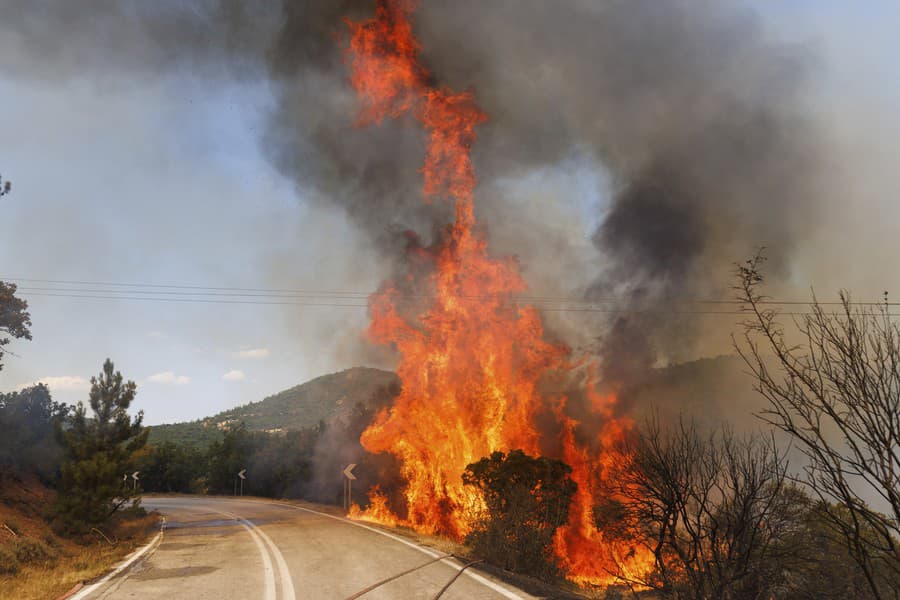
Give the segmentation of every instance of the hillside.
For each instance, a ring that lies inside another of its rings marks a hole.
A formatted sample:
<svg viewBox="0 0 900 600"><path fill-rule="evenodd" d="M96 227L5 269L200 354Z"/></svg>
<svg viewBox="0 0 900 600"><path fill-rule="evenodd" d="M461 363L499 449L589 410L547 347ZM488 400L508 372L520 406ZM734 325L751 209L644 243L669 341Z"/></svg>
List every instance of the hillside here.
<svg viewBox="0 0 900 600"><path fill-rule="evenodd" d="M197 421L154 426L150 428L150 443L155 445L167 441L192 444L204 447L221 437L226 429L241 422L250 430L276 432L301 429L313 426L320 422L344 419L357 403L369 404L378 392L389 386L400 384L397 376L392 372L366 367L355 367L340 372L321 376L265 398Z"/></svg>
<svg viewBox="0 0 900 600"><path fill-rule="evenodd" d="M356 367L339 372L321 376L268 397L197 421L153 426L150 433L150 443L155 445L167 441L204 447L221 438L228 427L243 422L249 430L277 432L315 426L318 422L344 418L357 402L369 404L376 393L388 386L400 384L397 376L392 372L366 367ZM762 399L752 390L752 381L745 375L743 362L731 355L674 365L649 371L645 378L620 393L622 404L636 409L635 417L654 407L665 421L673 422L681 412L701 421L730 420L739 429L756 427L759 423L752 415L763 407Z"/></svg>
<svg viewBox="0 0 900 600"><path fill-rule="evenodd" d="M636 408L638 413L656 409L664 422L676 422L680 414L688 415L695 420L711 424L724 420L730 421L739 428L745 425L752 428L760 424L752 415L763 409L765 401L753 388L753 379L746 374L746 366L740 358L728 355L701 359L650 370L644 378L624 390L620 395L621 401Z"/></svg>

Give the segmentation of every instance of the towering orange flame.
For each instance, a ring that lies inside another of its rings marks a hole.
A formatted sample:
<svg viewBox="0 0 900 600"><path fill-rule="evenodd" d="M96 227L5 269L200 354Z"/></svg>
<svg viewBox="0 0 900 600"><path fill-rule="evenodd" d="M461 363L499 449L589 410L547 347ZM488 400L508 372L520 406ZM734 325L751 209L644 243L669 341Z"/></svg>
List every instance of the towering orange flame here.
<svg viewBox="0 0 900 600"><path fill-rule="evenodd" d="M473 207L476 179L470 155L478 124L487 120L469 92L457 93L430 85L430 74L418 61L419 45L412 32L411 15L417 4L414 0L378 0L374 19L351 23L348 57L352 83L362 103L359 124L367 125L410 114L420 122L429 136L423 168L425 200L442 199L454 202L455 219L431 247L421 250L418 257L431 268L408 273L401 285L427 291L425 305L411 311L404 306L400 286L387 282L370 299L370 337L377 342L397 347L402 390L391 409L380 414L360 439L369 452L388 452L399 458L406 481L407 526L460 539L470 528L470 515L484 503L475 490L462 484L461 476L467 465L498 450L522 449L530 455L540 454L536 416L545 406L536 387L546 373L569 369L569 348L546 340L541 319L535 307L519 304L514 296L527 289L514 260L489 257L483 233L477 228ZM604 466L575 444L572 423L559 408L556 414L563 432L564 455L579 486L567 526L559 530L555 545L561 564L577 582L602 584L614 581L615 561L634 563L638 558L605 543L592 523L593 493ZM375 492L370 509L355 516L383 522L398 521L382 494ZM601 438L607 448L625 425L611 419ZM607 410L615 398L601 401L598 410Z"/></svg>

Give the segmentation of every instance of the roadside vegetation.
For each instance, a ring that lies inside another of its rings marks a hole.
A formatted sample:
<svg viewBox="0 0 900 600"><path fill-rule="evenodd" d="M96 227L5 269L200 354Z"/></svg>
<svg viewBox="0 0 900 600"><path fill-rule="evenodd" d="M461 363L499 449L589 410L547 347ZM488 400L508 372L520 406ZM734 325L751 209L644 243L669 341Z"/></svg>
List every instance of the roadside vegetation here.
<svg viewBox="0 0 900 600"><path fill-rule="evenodd" d="M54 401L47 386L39 384L0 396L0 588L5 598L57 598L76 584L98 576L148 538L158 527L158 518L141 510L135 491L123 484L123 475L133 465L135 452L145 444L147 434L141 423L141 415L132 418L127 412L136 391L135 383L125 380L108 359L99 376L93 378L87 406L81 403L74 407ZM25 301L16 297L16 286L0 282L0 358L10 338L30 339L30 318Z"/></svg>
<svg viewBox="0 0 900 600"><path fill-rule="evenodd" d="M103 453L114 438L103 428L101 415L54 402L46 386L38 385L8 394L0 394L0 584L5 598L55 598L78 583L98 576L142 543L158 529L158 516L146 514L131 498L123 487L122 470L131 463L126 445ZM119 411L105 411L101 401L97 407L122 426L128 418L120 401ZM104 398L106 369L91 391ZM76 483L82 488L73 494L68 486ZM92 459L86 459L85 445L90 446Z"/></svg>
<svg viewBox="0 0 900 600"><path fill-rule="evenodd" d="M874 599L900 598L900 326L892 313L888 295L876 306L855 304L844 290L834 311L813 297L809 312L794 320L795 337L790 335L762 292L764 255L762 251L739 267L737 291L748 314L744 334L736 347L752 374L756 389L769 403L761 417L766 423L787 434L806 459L800 483L819 503L828 532L845 545Z"/></svg>
<svg viewBox="0 0 900 600"><path fill-rule="evenodd" d="M769 403L760 415L760 431L737 437L728 425L700 428L689 415L663 424L652 415L627 435L620 453L626 459L614 467L595 509L595 525L605 536L648 549L655 567L645 576L636 577L622 569L615 573L623 584L607 590L607 598L636 597L706 600L738 600L755 598L842 599L900 599L900 330L886 295L882 305L855 305L844 291L835 311L813 297L808 311L786 326L761 292L763 253L738 266L736 290L748 316L734 345L748 368L752 386ZM522 540L521 531L530 527L529 538L539 539L541 512L534 503L528 515L510 519L511 507L488 500L490 505L470 540L479 556L497 565L529 573L553 574L529 564L524 570L510 560L511 540ZM504 457L496 455L468 467L465 477L492 498L487 482L498 487L527 479L525 464L494 480ZM775 441L774 432L783 435L802 456L793 467ZM531 485L532 503L544 493L542 486ZM485 535L498 529L508 533ZM506 499L518 496L507 490Z"/></svg>
<svg viewBox="0 0 900 600"><path fill-rule="evenodd" d="M57 492L43 483L36 476L5 473L0 479L0 587L5 597L27 600L57 598L82 582L91 580L101 575L157 532L159 525L156 515L138 516L127 511L117 514L95 530L83 536L67 536L56 533L50 523Z"/></svg>
<svg viewBox="0 0 900 600"><path fill-rule="evenodd" d="M622 455L630 458L614 467L607 499L596 513L597 527L607 535L650 550L655 568L646 576L636 577L620 572L626 588L650 590L664 598L705 599L783 598L860 599L871 598L863 573L853 565L845 540L831 534L827 515L834 507L817 500L788 476L789 465L770 437L759 433L738 437L727 426L704 432L690 421L664 425L650 416L625 440Z"/></svg>
<svg viewBox="0 0 900 600"><path fill-rule="evenodd" d="M241 493L240 471L246 470L243 491L245 495L300 499L329 504L340 504L342 497L341 470L351 462L358 464L357 475L359 479L354 485L361 501L365 491L379 483L397 494L402 484L395 461L386 455L367 454L359 443L360 435L372 420L376 410L388 403L396 394L396 387L392 384L377 389L372 399L356 402L345 418L317 424L304 429L272 433L251 430L242 423L235 424L223 431L221 439L213 441L207 448L165 441L156 445L149 444L134 455L134 468L141 472L138 490L156 493L179 493L232 495Z"/></svg>
<svg viewBox="0 0 900 600"><path fill-rule="evenodd" d="M498 452L469 465L463 475L464 484L478 488L485 500L484 509L466 540L476 555L483 557L505 569L545 579L555 579L561 575L552 553L551 546L556 530L567 522L570 504L578 485L570 478L571 468L561 461L544 457L530 457L520 450L513 450L506 454Z"/></svg>

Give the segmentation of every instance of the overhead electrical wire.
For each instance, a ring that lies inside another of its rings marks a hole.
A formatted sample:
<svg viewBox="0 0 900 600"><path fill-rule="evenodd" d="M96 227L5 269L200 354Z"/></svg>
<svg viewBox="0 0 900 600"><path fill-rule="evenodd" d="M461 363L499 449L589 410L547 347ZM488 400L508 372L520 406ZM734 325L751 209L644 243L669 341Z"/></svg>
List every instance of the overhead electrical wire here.
<svg viewBox="0 0 900 600"><path fill-rule="evenodd" d="M268 305L367 308L371 292L325 290L262 288L121 282L0 277L0 281L10 281L16 283L20 292L27 296L182 303ZM736 299L668 299L668 309L643 309L639 307L622 307L623 299L583 299L559 296L513 295L514 299L535 303L537 309L552 312L617 313L658 313L688 315L747 315L743 302ZM392 291L391 298L399 303L408 303L435 298L436 294L407 294ZM811 301L762 299L758 304L769 306L811 306ZM868 302L850 301L852 306L900 306L898 302ZM490 295L457 296L458 299L478 301L494 297ZM724 309L687 309L692 305L705 305L720 306ZM844 304L839 301L819 301L819 306L838 306ZM779 313L788 316L808 315L810 311L793 311Z"/></svg>

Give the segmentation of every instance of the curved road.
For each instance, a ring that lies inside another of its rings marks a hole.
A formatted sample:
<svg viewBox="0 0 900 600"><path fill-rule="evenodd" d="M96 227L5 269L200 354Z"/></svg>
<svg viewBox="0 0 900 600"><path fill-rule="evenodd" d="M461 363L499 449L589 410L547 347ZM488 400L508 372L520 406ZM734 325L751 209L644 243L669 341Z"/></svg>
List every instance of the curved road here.
<svg viewBox="0 0 900 600"><path fill-rule="evenodd" d="M122 574L114 577L82 597L97 599L135 598L172 600L181 598L288 600L303 599L434 599L447 584L453 581L440 598L448 600L533 598L527 594L472 569L459 572L461 563L454 559L437 560L442 554L381 530L298 505L270 501L206 497L144 497L143 506L160 511L168 520L160 543ZM423 565L415 570L359 595L372 585Z"/></svg>

